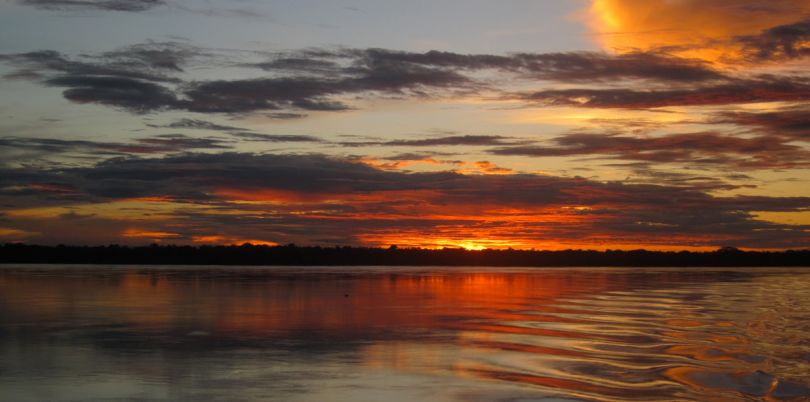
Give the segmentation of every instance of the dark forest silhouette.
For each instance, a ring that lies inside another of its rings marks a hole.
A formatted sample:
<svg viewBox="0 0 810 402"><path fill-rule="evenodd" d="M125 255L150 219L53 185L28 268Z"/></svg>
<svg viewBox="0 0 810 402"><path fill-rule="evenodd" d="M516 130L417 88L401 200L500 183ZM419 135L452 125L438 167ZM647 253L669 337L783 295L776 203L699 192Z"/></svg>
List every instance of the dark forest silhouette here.
<svg viewBox="0 0 810 402"><path fill-rule="evenodd" d="M632 267L651 266L655 267L674 266L810 266L810 250L766 251L744 251L728 246L712 252L673 252L638 250L627 251L615 250L600 251L586 250L541 251L527 250L487 250L398 248L394 246L388 248L296 246L261 246L246 244L239 246L191 246L157 245L131 247L118 245L98 246L44 246L9 243L0 246L0 263L119 264L222 265L326 265L459 266L601 266Z"/></svg>

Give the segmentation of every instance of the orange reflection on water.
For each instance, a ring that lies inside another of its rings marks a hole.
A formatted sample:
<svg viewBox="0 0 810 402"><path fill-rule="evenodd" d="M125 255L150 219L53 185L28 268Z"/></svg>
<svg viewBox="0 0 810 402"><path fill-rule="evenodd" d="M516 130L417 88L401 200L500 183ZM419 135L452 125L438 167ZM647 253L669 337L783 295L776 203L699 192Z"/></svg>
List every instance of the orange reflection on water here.
<svg viewBox="0 0 810 402"><path fill-rule="evenodd" d="M128 348L128 342L110 343L109 339L140 339L136 347L174 350L178 345L243 350L258 354L269 348L298 348L307 353L327 347L351 351L350 357L340 356L347 371L434 377L502 386L518 385L521 391L599 400L676 399L699 400L746 398L785 399L810 397L802 361L791 362L785 357L801 349L805 325L783 314L777 322L794 338L776 340L772 321L752 326L750 320L767 320L764 315L752 315L761 301L752 297L751 284L774 286L768 299L792 308L791 315L806 316L807 307L801 304L810 279L803 277L774 278L698 270L674 270L546 269L540 270L420 268L133 268L69 269L57 274L47 270L0 270L0 320L23 323L42 334L101 330L102 347Z"/></svg>
<svg viewBox="0 0 810 402"><path fill-rule="evenodd" d="M68 313L73 306L60 303L66 300L81 300L81 306L135 326L171 325L184 321L203 327L208 331L258 335L282 331L317 331L325 333L352 332L371 328L416 327L456 327L445 319L451 316L455 322L467 317L498 320L515 318L515 314L505 312L528 300L550 300L563 295L594 292L622 286L621 282L609 280L606 274L577 278L565 273L549 273L542 276L513 273L496 274L486 273L407 275L390 274L353 277L314 274L297 278L286 275L267 276L249 270L220 274L215 270L202 274L187 275L180 271L129 271L101 273L94 277L48 279L40 277L9 275L0 276L0 288L7 298L26 299L36 295L49 296L35 302L15 306L29 315L51 316Z"/></svg>

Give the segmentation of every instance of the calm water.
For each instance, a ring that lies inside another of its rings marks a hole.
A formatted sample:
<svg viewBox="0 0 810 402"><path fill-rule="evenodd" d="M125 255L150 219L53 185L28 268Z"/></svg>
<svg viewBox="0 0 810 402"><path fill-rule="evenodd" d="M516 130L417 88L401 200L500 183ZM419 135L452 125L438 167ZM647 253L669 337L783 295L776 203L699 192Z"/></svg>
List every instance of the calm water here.
<svg viewBox="0 0 810 402"><path fill-rule="evenodd" d="M5 266L0 266L0 400L21 401L407 401L730 400L810 400L810 269L646 269L360 268L260 268L56 266Z"/></svg>

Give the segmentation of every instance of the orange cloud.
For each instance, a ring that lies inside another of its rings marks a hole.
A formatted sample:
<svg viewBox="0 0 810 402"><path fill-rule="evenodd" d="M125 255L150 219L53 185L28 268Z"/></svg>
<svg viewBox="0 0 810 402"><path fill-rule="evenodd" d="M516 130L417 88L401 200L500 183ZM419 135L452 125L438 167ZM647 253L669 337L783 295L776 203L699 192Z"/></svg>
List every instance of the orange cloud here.
<svg viewBox="0 0 810 402"><path fill-rule="evenodd" d="M512 169L501 167L489 161L475 161L470 164L464 163L464 165L471 165L471 167L462 169L457 169L453 171L462 174L473 174L496 175L504 175L513 174L514 172Z"/></svg>
<svg viewBox="0 0 810 402"><path fill-rule="evenodd" d="M389 170L399 170L418 163L436 165L445 163L432 158L427 157L419 159L391 160L383 160L371 158L366 158L359 161L363 163L378 169Z"/></svg>
<svg viewBox="0 0 810 402"><path fill-rule="evenodd" d="M263 188L252 189L230 188L219 188L214 191L215 195L223 199L235 201L259 202L288 204L297 203L313 203L326 201L333 197L332 195L323 193L312 193Z"/></svg>
<svg viewBox="0 0 810 402"><path fill-rule="evenodd" d="M214 191L217 196L227 201L234 202L267 203L274 204L281 209L290 206L296 206L292 209L299 212L299 207L320 207L324 204L351 204L356 205L373 203L400 202L408 201L415 202L426 202L441 197L441 192L436 190L393 190L358 193L305 192L264 188L249 188L245 189L233 188L221 188Z"/></svg>
<svg viewBox="0 0 810 402"><path fill-rule="evenodd" d="M756 34L773 27L798 22L810 14L810 4L805 0L773 0L766 2L754 0L593 0L590 11L592 28L597 34L597 40L605 48L622 52L636 50L649 50L669 48L679 55L713 61L738 55L740 50L731 40L736 37Z"/></svg>
<svg viewBox="0 0 810 402"><path fill-rule="evenodd" d="M57 184L47 183L33 183L29 185L30 189L46 192L56 193L63 194L77 194L76 190L71 188L67 186Z"/></svg>
<svg viewBox="0 0 810 402"><path fill-rule="evenodd" d="M154 241L158 241L163 239L172 238L180 236L178 233L167 232L157 231L152 231L136 229L131 228L124 231L121 235L128 238L148 238Z"/></svg>
<svg viewBox="0 0 810 402"><path fill-rule="evenodd" d="M17 242L27 238L39 234L36 232L32 232L10 228L0 227L0 237L3 241L12 242Z"/></svg>

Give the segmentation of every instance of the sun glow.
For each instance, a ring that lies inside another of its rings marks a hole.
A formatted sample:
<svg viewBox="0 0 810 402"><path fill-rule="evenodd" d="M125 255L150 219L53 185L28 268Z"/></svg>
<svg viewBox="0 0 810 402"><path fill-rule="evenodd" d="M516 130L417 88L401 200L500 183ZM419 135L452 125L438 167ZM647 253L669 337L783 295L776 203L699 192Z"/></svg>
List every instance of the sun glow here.
<svg viewBox="0 0 810 402"><path fill-rule="evenodd" d="M745 35L754 35L771 27L797 22L810 8L805 0L773 0L763 7L759 1L743 0L723 0L708 2L701 0L593 0L590 10L590 24L598 43L606 49L620 52L662 49L684 56L710 61L719 61L723 59L737 59L740 50L731 39Z"/></svg>
<svg viewBox="0 0 810 402"><path fill-rule="evenodd" d="M245 239L219 235L203 235L201 236L193 236L192 239L193 243L197 244L214 245L235 245L250 244L256 246L278 246L279 243L271 241L252 239Z"/></svg>
<svg viewBox="0 0 810 402"><path fill-rule="evenodd" d="M385 247L391 245L408 248L439 249L461 249L477 251L489 249L563 249L565 245L555 242L530 240L532 239L519 239L504 237L487 236L484 232L478 237L463 233L437 233L433 235L408 232L404 233L401 231L397 233L377 233L360 235L358 240L364 245L374 247Z"/></svg>
<svg viewBox="0 0 810 402"><path fill-rule="evenodd" d="M456 240L436 240L435 243L441 248L462 248L468 250L482 250L490 248L502 248L508 242L494 240L482 239L477 239L475 240L464 240L460 241Z"/></svg>

